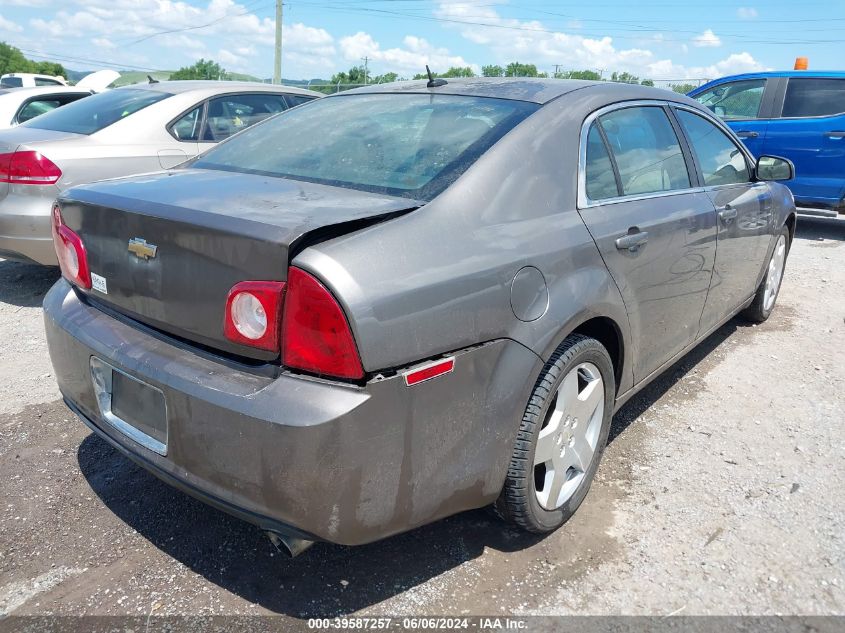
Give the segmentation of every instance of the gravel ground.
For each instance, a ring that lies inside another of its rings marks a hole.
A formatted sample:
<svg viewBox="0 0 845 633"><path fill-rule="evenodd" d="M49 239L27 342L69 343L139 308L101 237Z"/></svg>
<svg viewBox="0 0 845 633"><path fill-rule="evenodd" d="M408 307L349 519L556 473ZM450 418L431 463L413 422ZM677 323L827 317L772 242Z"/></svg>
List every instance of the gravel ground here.
<svg viewBox="0 0 845 633"><path fill-rule="evenodd" d="M523 536L503 526L484 511L466 513L373 545L351 548L319 544L293 562L278 554L258 530L176 492L140 470L86 430L58 401L44 342L39 302L56 273L0 260L0 614L280 614L297 618L351 613L382 614L832 614L845 614L845 299L845 222L802 218L777 309L768 323L754 327L733 320L616 414L610 444L590 496L571 522L547 538Z"/></svg>

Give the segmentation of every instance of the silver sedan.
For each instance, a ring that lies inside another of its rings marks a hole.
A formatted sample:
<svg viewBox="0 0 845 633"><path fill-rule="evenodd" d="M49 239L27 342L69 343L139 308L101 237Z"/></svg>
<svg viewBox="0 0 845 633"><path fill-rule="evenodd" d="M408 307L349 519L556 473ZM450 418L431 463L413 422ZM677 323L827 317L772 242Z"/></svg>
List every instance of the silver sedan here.
<svg viewBox="0 0 845 633"><path fill-rule="evenodd" d="M173 167L198 154L211 145L272 115L317 97L318 93L301 89L247 82L178 81L133 85L94 95L42 115L12 129L0 131L0 257L49 265L57 264L51 236L50 215L52 204L60 192L68 187L105 179L157 171Z"/></svg>

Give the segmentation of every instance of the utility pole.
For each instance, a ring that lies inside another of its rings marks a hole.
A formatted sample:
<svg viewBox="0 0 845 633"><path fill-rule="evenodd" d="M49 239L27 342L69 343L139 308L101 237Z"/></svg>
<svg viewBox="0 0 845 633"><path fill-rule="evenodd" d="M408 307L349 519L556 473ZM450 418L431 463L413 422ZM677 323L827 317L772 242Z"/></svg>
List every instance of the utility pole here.
<svg viewBox="0 0 845 633"><path fill-rule="evenodd" d="M368 84L368 59L370 59L366 56L362 58L361 58L364 63L364 85Z"/></svg>
<svg viewBox="0 0 845 633"><path fill-rule="evenodd" d="M274 67L273 84L281 84L281 67L282 45L283 0L276 0L275 31L275 50Z"/></svg>

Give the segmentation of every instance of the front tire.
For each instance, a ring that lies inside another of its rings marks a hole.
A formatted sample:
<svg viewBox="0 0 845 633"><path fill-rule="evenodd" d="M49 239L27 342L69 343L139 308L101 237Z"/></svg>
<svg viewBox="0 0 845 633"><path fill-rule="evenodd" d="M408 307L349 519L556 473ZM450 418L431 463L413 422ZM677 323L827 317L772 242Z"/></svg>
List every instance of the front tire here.
<svg viewBox="0 0 845 633"><path fill-rule="evenodd" d="M522 419L510 461L506 482L495 507L501 517L529 532L544 533L557 529L571 517L587 495L606 444L613 412L615 385L613 365L607 350L595 338L574 334L566 338L546 364L537 381Z"/></svg>
<svg viewBox="0 0 845 633"><path fill-rule="evenodd" d="M756 323L761 323L767 320L774 309L781 285L788 253L791 245L789 228L784 226L779 235L767 268L766 273L757 290L751 305L742 312L742 316L747 320Z"/></svg>

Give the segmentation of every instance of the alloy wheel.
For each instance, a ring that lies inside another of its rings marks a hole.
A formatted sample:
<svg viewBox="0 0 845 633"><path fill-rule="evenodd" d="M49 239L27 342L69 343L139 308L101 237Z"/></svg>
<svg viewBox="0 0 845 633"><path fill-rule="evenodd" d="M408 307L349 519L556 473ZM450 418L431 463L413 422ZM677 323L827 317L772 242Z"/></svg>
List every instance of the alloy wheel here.
<svg viewBox="0 0 845 633"><path fill-rule="evenodd" d="M605 386L598 367L592 363L585 361L569 371L559 386L541 428L536 444L534 462L534 477L536 497L540 505L547 510L554 510L561 507L575 492L583 480L592 463L603 421L605 398Z"/></svg>
<svg viewBox="0 0 845 633"><path fill-rule="evenodd" d="M784 271L787 251L786 237L782 234L778 240L771 258L767 273L763 304L764 310L768 311L772 309L778 294Z"/></svg>

